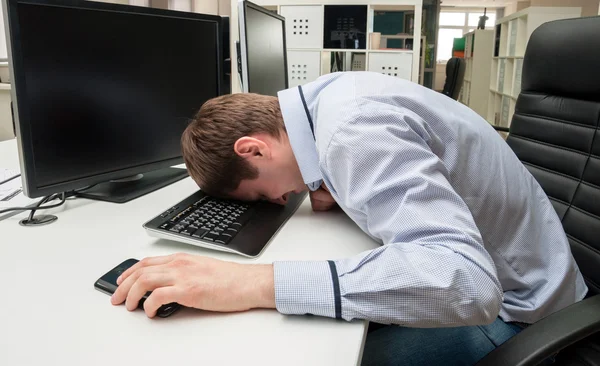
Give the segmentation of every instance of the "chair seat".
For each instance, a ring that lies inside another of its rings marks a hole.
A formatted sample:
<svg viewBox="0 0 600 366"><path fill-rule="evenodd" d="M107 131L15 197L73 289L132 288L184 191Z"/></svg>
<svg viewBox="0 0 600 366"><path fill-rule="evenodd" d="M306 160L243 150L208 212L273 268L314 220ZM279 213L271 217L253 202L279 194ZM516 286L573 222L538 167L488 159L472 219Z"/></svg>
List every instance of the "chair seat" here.
<svg viewBox="0 0 600 366"><path fill-rule="evenodd" d="M600 366L600 332L589 337L566 348L560 352L556 358L556 362L555 365L566 366Z"/></svg>

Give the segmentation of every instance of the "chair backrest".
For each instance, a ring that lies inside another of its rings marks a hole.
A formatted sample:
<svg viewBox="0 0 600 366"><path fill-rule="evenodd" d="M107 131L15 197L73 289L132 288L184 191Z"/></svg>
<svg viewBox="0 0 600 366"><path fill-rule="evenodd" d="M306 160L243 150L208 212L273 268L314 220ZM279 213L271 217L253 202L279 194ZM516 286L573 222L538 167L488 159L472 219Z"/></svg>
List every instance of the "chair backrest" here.
<svg viewBox="0 0 600 366"><path fill-rule="evenodd" d="M554 21L543 24L533 32L528 43L523 63L521 92L518 98L507 142L519 158L541 185L550 199L565 229L575 258L592 294L600 292L600 67L600 17L589 17Z"/></svg>
<svg viewBox="0 0 600 366"><path fill-rule="evenodd" d="M465 74L466 66L466 62L461 58L453 57L446 63L446 78L444 86L442 93L446 95L457 101L460 90L462 86Z"/></svg>

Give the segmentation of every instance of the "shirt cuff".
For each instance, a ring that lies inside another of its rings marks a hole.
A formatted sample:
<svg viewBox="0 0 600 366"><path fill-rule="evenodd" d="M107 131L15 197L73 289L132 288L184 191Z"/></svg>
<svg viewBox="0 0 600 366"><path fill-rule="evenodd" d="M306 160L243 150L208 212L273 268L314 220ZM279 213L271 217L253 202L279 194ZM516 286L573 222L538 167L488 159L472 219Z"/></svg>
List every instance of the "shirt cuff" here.
<svg viewBox="0 0 600 366"><path fill-rule="evenodd" d="M274 269L275 297L277 311L283 314L293 314L300 315L309 314L337 318L341 318L341 302L338 278L335 263L331 261L294 261L292 262L274 262Z"/></svg>

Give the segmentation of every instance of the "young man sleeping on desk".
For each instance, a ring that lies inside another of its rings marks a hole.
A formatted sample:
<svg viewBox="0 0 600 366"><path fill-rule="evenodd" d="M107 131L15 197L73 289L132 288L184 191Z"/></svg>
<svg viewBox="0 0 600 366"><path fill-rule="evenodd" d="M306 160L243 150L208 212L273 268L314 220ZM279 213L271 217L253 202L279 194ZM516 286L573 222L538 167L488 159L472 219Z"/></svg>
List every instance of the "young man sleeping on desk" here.
<svg viewBox="0 0 600 366"><path fill-rule="evenodd" d="M276 97L248 94L225 95L206 102L182 135L183 155L191 177L209 194L247 200L265 199L284 205L290 192L309 190L313 210L328 210L337 204L364 231L382 244L379 248L340 260L304 262L277 262L267 265L230 263L209 258L184 254L144 259L123 274L111 302L133 310L146 291L154 291L145 303L146 314L153 318L159 305L176 302L185 306L214 311L242 311L253 308L275 308L283 314L310 314L345 319L364 319L385 325L368 334L363 359L363 364L473 364L526 326L585 297L587 289L571 253L563 228L543 190L490 125L473 111L441 94L404 80L373 73L332 73L304 86L283 91Z"/></svg>

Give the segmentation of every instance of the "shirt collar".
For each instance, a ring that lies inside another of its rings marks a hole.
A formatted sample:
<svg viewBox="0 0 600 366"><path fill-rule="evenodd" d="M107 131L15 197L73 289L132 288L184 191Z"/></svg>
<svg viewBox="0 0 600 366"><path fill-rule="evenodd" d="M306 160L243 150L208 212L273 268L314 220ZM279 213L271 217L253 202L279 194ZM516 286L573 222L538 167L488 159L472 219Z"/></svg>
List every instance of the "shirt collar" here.
<svg viewBox="0 0 600 366"><path fill-rule="evenodd" d="M305 184L313 191L319 188L322 182L322 175L319 168L319 159L314 136L310 126L309 120L310 116L305 108L303 101L300 95L300 89L296 87L278 92L279 103L289 140Z"/></svg>

